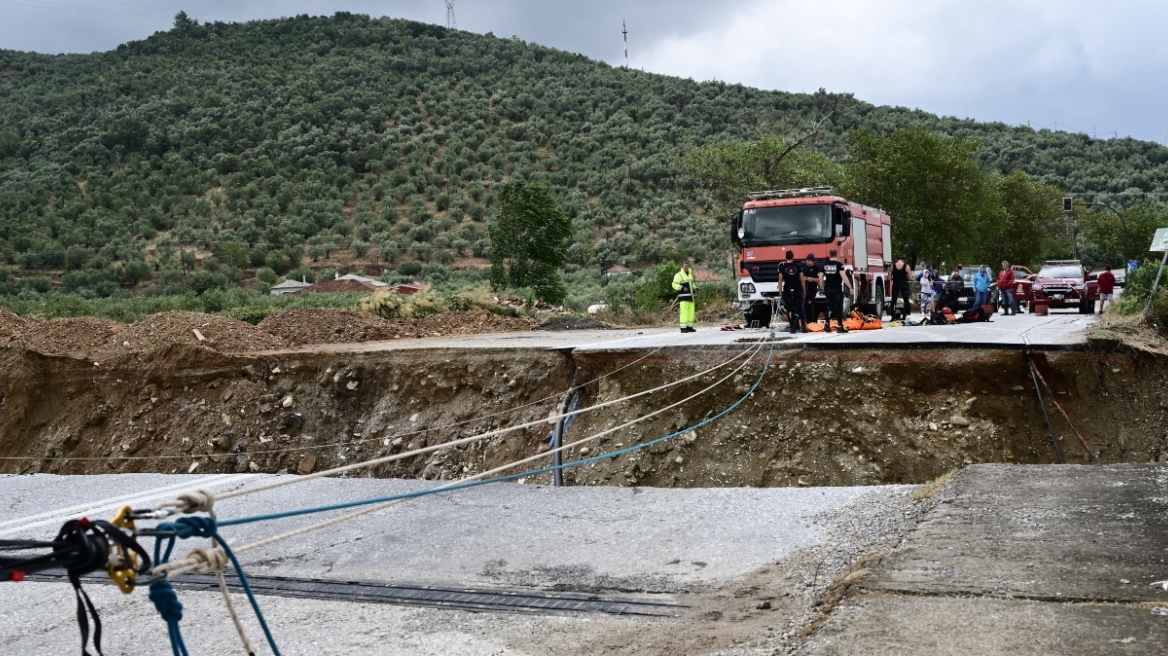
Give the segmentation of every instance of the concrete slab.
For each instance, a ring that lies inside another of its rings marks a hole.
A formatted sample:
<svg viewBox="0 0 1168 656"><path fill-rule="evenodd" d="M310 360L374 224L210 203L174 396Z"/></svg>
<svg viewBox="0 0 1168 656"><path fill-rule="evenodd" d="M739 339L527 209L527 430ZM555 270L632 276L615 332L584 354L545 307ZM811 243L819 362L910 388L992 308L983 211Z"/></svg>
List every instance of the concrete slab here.
<svg viewBox="0 0 1168 656"><path fill-rule="evenodd" d="M697 645L735 645L725 656L761 656L772 653L777 639L772 627L802 617L804 608L785 594L792 582L811 577L831 554L839 554L841 534L857 540L859 529L903 513L909 486L872 488L672 489L592 487L553 488L501 483L448 496L428 497L241 557L249 573L349 581L489 583L495 588L565 588L677 602L691 607L690 615L674 618L486 613L264 596L259 600L285 654L360 654L432 656L455 654L535 656L601 653L654 656L715 651ZM72 589L66 583L25 582L0 586L0 654L76 654L79 640ZM0 499L11 500L8 517L18 522L46 512L56 498L91 498L103 503L116 495L155 496L168 482L193 483L204 477L137 475L68 477L39 475L0 477ZM166 628L143 591L124 596L110 585L86 586L103 618L105 654L141 655L165 652ZM222 518L433 486L433 482L362 479L320 479L289 488L216 504ZM178 593L185 606L182 627L193 654L212 655L241 653L218 592L182 591ZM224 535L242 544L314 521L322 517L224 529ZM253 641L262 644L261 634L245 602L235 600ZM735 610L734 621L717 622L728 609L754 609L760 595L773 600L774 610ZM274 478L262 476L228 485L254 485ZM16 531L17 535L43 537L52 530ZM825 550L818 559L808 558L802 547ZM176 549L179 555L201 544L187 542Z"/></svg>
<svg viewBox="0 0 1168 656"><path fill-rule="evenodd" d="M1096 317L1074 314L996 316L991 322L942 326L908 326L866 331L852 331L844 336L837 333L777 334L782 341L779 348L876 348L885 347L918 348L970 347L979 348L1020 349L1028 348L1053 349L1076 348L1087 344L1087 331ZM613 339L578 345L573 350L580 353L637 350L656 348L730 346L767 335L769 331L753 330L724 332L717 328L699 328L690 340L681 341L676 331L652 330L636 336L617 336Z"/></svg>
<svg viewBox="0 0 1168 656"><path fill-rule="evenodd" d="M699 327L696 333L681 334L677 328L648 327L643 328L549 332L537 331L452 337L434 337L362 343L313 345L295 349L260 352L256 354L319 353L355 353L456 348L479 349L539 349L572 350L584 353L703 347L740 347L744 340L756 340L769 334L767 329L751 329L739 331L721 331L719 327ZM885 346L927 348L959 347L1064 349L1087 345L1087 331L1096 318L1071 312L1045 316L1031 315L996 316L991 322L961 325L904 327L852 332L846 335L817 333L797 334L778 333L782 348L868 348Z"/></svg>
<svg viewBox="0 0 1168 656"><path fill-rule="evenodd" d="M703 590L734 579L818 541L826 528L810 519L817 514L840 508L879 488L735 488L679 489L598 487L552 487L503 483L447 494L422 497L356 520L244 554L242 560L248 572L266 575L411 583L446 582L469 586L517 586L579 590L627 590L670 593ZM48 539L65 519L78 516L111 517L117 507L107 503L92 504L98 513L80 509L72 515L56 513L56 525L30 526L55 499L88 495L96 500L167 481L193 484L201 478L132 474L96 476L11 476L0 478L0 498L17 500L8 508L9 538ZM221 520L393 494L436 486L434 482L390 479L323 479L215 504ZM342 514L336 512L223 528L223 535L243 545ZM238 484L247 486L287 477L258 475ZM150 503L171 498L188 486L153 496Z"/></svg>
<svg viewBox="0 0 1168 656"><path fill-rule="evenodd" d="M1044 599L1168 602L1168 591L1150 586L1150 582L1168 579L1168 466L1162 464L1095 466L1030 466L980 465L966 469L942 490L943 499L893 557L864 584L867 589L924 594L992 594Z"/></svg>
<svg viewBox="0 0 1168 656"><path fill-rule="evenodd" d="M967 468L940 490L938 503L895 552L867 571L822 627L799 647L804 656L952 654L1162 654L1168 641L1168 589L1148 584L1168 578L1168 465L1147 464L1099 466L1023 466L981 465Z"/></svg>
<svg viewBox="0 0 1168 656"><path fill-rule="evenodd" d="M1001 599L863 594L840 606L829 623L802 646L798 653L807 656L892 656L919 655L940 656L977 654L986 655L1039 655L1062 656L1080 654L1162 655L1168 642L1168 619L1145 607L1102 604L1069 604Z"/></svg>

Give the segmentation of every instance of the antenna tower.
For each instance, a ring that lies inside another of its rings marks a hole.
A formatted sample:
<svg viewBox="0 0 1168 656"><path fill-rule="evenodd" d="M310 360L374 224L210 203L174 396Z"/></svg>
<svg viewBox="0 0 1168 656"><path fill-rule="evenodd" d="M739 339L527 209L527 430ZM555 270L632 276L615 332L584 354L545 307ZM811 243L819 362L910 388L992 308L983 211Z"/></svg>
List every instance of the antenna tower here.
<svg viewBox="0 0 1168 656"><path fill-rule="evenodd" d="M455 6L455 0L445 0L446 10L446 21L448 29L457 29L457 21L456 23L454 4Z"/></svg>
<svg viewBox="0 0 1168 656"><path fill-rule="evenodd" d="M628 66L628 62L627 29L627 25L625 19L622 19L622 32L624 44L624 66L627 70Z"/></svg>

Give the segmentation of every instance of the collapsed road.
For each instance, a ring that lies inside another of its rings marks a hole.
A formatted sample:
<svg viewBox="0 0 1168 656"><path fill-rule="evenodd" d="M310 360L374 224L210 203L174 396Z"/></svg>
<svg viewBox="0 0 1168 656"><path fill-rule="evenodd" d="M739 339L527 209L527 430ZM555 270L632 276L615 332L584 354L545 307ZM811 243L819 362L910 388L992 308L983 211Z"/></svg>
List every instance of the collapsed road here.
<svg viewBox="0 0 1168 656"><path fill-rule="evenodd" d="M186 483L233 490L433 445L435 451L297 487L297 496L258 496L249 506L220 505L224 517L460 480L541 452L553 427L544 420L576 384L581 408L614 404L578 417L565 433L567 463L677 432L679 438L565 471L566 489L550 488L551 475L417 501L376 514L337 533L314 533L282 547L249 553L244 566L256 576L320 584L355 582L451 591L594 595L596 600L664 604L671 612L657 617L572 613L522 618L488 609L474 616L366 600L277 593L262 600L271 620L295 647L286 653L570 653L667 654L875 653L864 640L893 640L903 654L931 643L909 623L900 634L850 634L836 618L883 602L891 590L866 580L947 510L985 463L1037 465L1059 462L1031 376L1030 359L1102 463L1161 463L1168 459L1168 366L1153 354L1086 340L1083 318L1023 318L1025 323L994 322L995 337L974 336L966 349L948 326L859 335L782 339L766 361L760 355L723 383L671 410L586 444L577 440L639 418L703 390L719 377L702 373L748 352L766 334L703 332L687 337L656 330L544 335L533 333L324 345L216 347L186 339L92 357L10 345L1 351L0 472L34 475L0 477L10 512L0 536L27 535L88 509L109 513L120 503L171 496ZM54 653L76 642L75 625L59 611L70 590L58 582L31 582L2 589L0 607L17 621L0 638L6 653ZM237 648L215 593L183 590L200 653L230 653ZM116 627L159 623L148 608L103 585L89 588ZM1055 438L1068 462L1091 461L1067 425L1054 415ZM520 423L528 428L444 449L442 443ZM940 493L909 487L966 466ZM1020 477L1064 477L1059 468L1006 467ZM134 631L113 628L125 653L144 653ZM1163 628L1143 618L1139 636L1107 636L1106 640L1150 640ZM1131 566L1147 578L1163 556L1159 552ZM1121 466L1096 469L1121 484L1134 474ZM742 405L719 421L686 432L740 400ZM1026 500L1019 497L975 512L1001 513ZM326 638L311 629L322 617L339 628ZM624 397L691 377L665 391L621 401ZM264 532L244 525L227 537L259 538ZM1079 591L1075 601L1112 599L1102 591ZM1055 631L1071 615L1041 611ZM1148 597L1136 610L1157 619L1155 599ZM1156 474L1138 493L1156 502ZM1001 653L1071 653L1064 642L1054 650ZM28 589L42 601L28 606Z"/></svg>
<svg viewBox="0 0 1168 656"><path fill-rule="evenodd" d="M20 348L1 349L3 372L0 376L0 473L301 473L391 455L549 416L576 380L583 409L695 375L748 349L762 334L703 332L691 337L648 331L607 331L602 341L581 344L578 337L518 333L487 338L387 343L266 352L222 352L204 346L174 343L99 361ZM1080 326L1074 343L1061 334L1050 348L912 348L910 344L872 344L865 335L831 336L851 348L808 348L816 342L778 341L766 376L737 413L674 440L564 473L568 484L643 485L665 487L906 484L926 482L952 468L979 462L1058 463L1028 365L1028 354L1103 463L1168 460L1168 369L1155 355L1088 343ZM454 481L533 454L548 440L551 425L538 425L387 464L356 475ZM742 396L764 366L761 354L735 377L683 406L564 453L567 460L605 452L679 430L712 416ZM564 443L641 417L708 386L717 376L711 375L580 416L567 428ZM1088 461L1066 424L1054 422L1061 451L1071 463ZM952 328L938 327L894 334L932 336Z"/></svg>

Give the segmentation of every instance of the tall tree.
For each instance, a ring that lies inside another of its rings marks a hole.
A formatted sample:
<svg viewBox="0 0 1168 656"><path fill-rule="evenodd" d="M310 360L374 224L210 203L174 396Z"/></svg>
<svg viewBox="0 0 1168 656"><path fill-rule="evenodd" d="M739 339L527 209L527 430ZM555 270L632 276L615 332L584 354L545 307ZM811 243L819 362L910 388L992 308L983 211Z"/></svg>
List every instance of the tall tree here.
<svg viewBox="0 0 1168 656"><path fill-rule="evenodd" d="M1024 172L1017 171L1007 176L999 177L994 180L997 195L1003 209L1000 220L988 226L982 237L982 251L986 254L985 261L996 263L1004 259L1017 264L1036 265L1049 253L1059 250L1067 232L1063 224L1063 213L1061 205L1062 192L1056 188L1034 180Z"/></svg>
<svg viewBox="0 0 1168 656"><path fill-rule="evenodd" d="M562 278L561 271L567 259L567 242L571 234L571 222L544 185L519 182L505 184L500 193L501 209L497 217L492 219L488 227L492 265L491 274L492 285L497 289L515 289L530 290L538 298L551 303L561 303L567 294Z"/></svg>
<svg viewBox="0 0 1168 656"><path fill-rule="evenodd" d="M833 111L818 120L809 130L798 136L781 136L774 134L771 122L751 121L760 135L757 140L722 142L687 149L675 158L674 165L684 179L699 188L709 191L713 201L706 209L707 213L715 215L727 214L739 207L750 191L815 186L832 186L839 182L841 169L824 154L805 148L817 136Z"/></svg>
<svg viewBox="0 0 1168 656"><path fill-rule="evenodd" d="M974 255L985 226L991 223L1000 207L995 201L992 187L973 156L978 144L975 140L947 138L919 128L910 128L886 134L860 129L848 133L852 151L846 165L844 192L850 199L886 210L892 217L894 252L914 263L922 259L933 262Z"/></svg>

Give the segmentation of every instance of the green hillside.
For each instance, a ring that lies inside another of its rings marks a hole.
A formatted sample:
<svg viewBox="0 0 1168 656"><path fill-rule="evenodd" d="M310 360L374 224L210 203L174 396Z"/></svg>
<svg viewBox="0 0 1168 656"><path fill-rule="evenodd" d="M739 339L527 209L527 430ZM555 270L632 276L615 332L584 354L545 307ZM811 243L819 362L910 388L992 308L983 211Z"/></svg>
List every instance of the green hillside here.
<svg viewBox="0 0 1168 656"><path fill-rule="evenodd" d="M485 266L486 220L497 207L495 184L513 177L546 183L574 222L573 263L593 273L615 262L638 267L681 254L722 263L728 236L723 224L701 215L702 197L675 179L670 159L686 145L756 137L748 117L759 113L807 123L830 105L847 102L847 110L832 117L813 146L836 159L846 156L846 131L860 126L882 131L914 126L981 140L978 156L988 169L1004 173L1020 170L1059 188L1076 191L1161 190L1168 179L1168 148L1131 139L1091 140L1087 136L946 118L900 108L877 107L836 95L771 92L715 82L704 83L616 68L576 55L528 43L405 21L341 14L236 24L177 22L174 29L105 53L52 56L0 50L0 259L0 295L44 291L54 284L88 297L123 294L134 286L153 294L274 281L274 274L335 267L378 275L385 269L438 281L474 278Z"/></svg>

